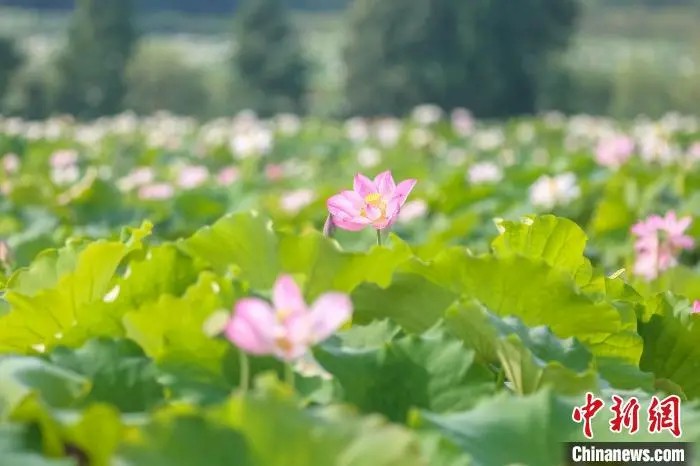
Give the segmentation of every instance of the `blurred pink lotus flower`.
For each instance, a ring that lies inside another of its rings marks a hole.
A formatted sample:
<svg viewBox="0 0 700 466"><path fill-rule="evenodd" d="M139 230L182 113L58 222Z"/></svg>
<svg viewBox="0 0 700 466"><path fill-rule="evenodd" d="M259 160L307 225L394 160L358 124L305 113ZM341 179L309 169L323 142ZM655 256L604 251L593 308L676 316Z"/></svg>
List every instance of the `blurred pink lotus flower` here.
<svg viewBox="0 0 700 466"><path fill-rule="evenodd" d="M353 190L346 190L330 198L327 202L327 206L335 226L350 231L359 231L370 225L379 231L389 227L397 220L400 210L417 181L413 179L408 179L396 185L390 170L378 174L373 181L359 173L355 176Z"/></svg>
<svg viewBox="0 0 700 466"><path fill-rule="evenodd" d="M11 262L13 257L12 252L8 245L5 241L0 241L0 264L6 265L10 263Z"/></svg>
<svg viewBox="0 0 700 466"><path fill-rule="evenodd" d="M155 177L155 172L151 167L147 167L138 167L134 169L126 176L120 179L117 184L120 189L124 191L129 191L152 182Z"/></svg>
<svg viewBox="0 0 700 466"><path fill-rule="evenodd" d="M397 144L401 136L403 130L403 126L401 121L395 118L383 118L375 122L375 135L380 144L384 147L392 147Z"/></svg>
<svg viewBox="0 0 700 466"><path fill-rule="evenodd" d="M692 313L695 314L700 314L700 300L695 300L692 307Z"/></svg>
<svg viewBox="0 0 700 466"><path fill-rule="evenodd" d="M677 265L677 258L682 250L691 249L694 245L694 240L684 233L693 221L690 217L677 218L675 212L671 211L664 217L653 215L633 226L631 230L636 237L635 248L637 256L634 268L636 274L650 280L657 278L660 272L667 270Z"/></svg>
<svg viewBox="0 0 700 466"><path fill-rule="evenodd" d="M178 176L178 185L185 189L193 189L205 183L209 176L209 171L205 166L193 165L188 165L181 169Z"/></svg>
<svg viewBox="0 0 700 466"><path fill-rule="evenodd" d="M287 214L296 214L305 207L312 203L315 197L314 191L310 189L300 189L298 190L290 191L283 193L279 203L281 207Z"/></svg>
<svg viewBox="0 0 700 466"><path fill-rule="evenodd" d="M603 139L598 145L596 153L596 160L599 165L611 168L618 168L626 163L632 155L635 148L635 143L631 138L623 135L619 135L611 138Z"/></svg>
<svg viewBox="0 0 700 466"><path fill-rule="evenodd" d="M420 199L407 202L400 211L398 219L398 222L402 224L407 224L422 218L426 216L428 212L428 205L423 199Z"/></svg>
<svg viewBox="0 0 700 466"><path fill-rule="evenodd" d="M458 108L453 111L451 115L452 125L455 132L459 135L464 137L470 135L474 131L475 123L473 116L470 111L462 108Z"/></svg>
<svg viewBox="0 0 700 466"><path fill-rule="evenodd" d="M470 167L467 174L467 178L470 184L478 184L499 183L503 178L503 170L496 164L492 162L487 161L483 162L477 163Z"/></svg>
<svg viewBox="0 0 700 466"><path fill-rule="evenodd" d="M231 166L222 169L217 175L217 181L219 185L224 186L229 186L238 180L240 176L240 170L236 167Z"/></svg>
<svg viewBox="0 0 700 466"><path fill-rule="evenodd" d="M268 164L265 168L265 174L266 178L270 181L277 181L283 178L285 174L283 166L278 164Z"/></svg>
<svg viewBox="0 0 700 466"><path fill-rule="evenodd" d="M310 348L328 338L350 319L352 314L352 303L346 294L332 292L321 295L309 308L304 300L300 288L289 275L282 275L277 280L273 289L272 304L258 298L243 298L235 304L234 314L228 324L225 332L228 339L245 352L255 355L272 355L286 362L296 361L305 356Z"/></svg>
<svg viewBox="0 0 700 466"><path fill-rule="evenodd" d="M143 200L163 200L171 198L174 194L174 190L173 186L167 183L153 183L141 187L138 192L138 197Z"/></svg>
<svg viewBox="0 0 700 466"><path fill-rule="evenodd" d="M7 174L14 174L19 170L20 166L20 162L19 158L16 154L12 153L7 153L9 154L4 155L2 159L2 166L4 170Z"/></svg>
<svg viewBox="0 0 700 466"><path fill-rule="evenodd" d="M688 156L691 161L696 161L700 160L700 142L696 142L692 144L688 150Z"/></svg>
<svg viewBox="0 0 700 466"><path fill-rule="evenodd" d="M50 165L54 168L65 168L76 164L78 159L78 153L74 150L58 150L51 155L50 160Z"/></svg>

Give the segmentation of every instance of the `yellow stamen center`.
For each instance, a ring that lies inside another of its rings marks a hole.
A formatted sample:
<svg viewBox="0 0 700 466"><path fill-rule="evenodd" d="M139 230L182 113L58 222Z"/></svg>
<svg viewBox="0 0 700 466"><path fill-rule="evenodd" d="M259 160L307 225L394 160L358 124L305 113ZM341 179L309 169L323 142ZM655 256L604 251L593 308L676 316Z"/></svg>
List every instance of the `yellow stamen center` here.
<svg viewBox="0 0 700 466"><path fill-rule="evenodd" d="M366 205L379 209L381 213L381 218L386 218L386 210L387 206L385 202L380 193L372 193L365 196L364 200ZM362 208L360 214L362 216L367 218L367 212L366 208Z"/></svg>
<svg viewBox="0 0 700 466"><path fill-rule="evenodd" d="M374 193L367 195L365 198L365 202L370 205L374 207L379 207L382 202L382 198L380 194L378 193Z"/></svg>
<svg viewBox="0 0 700 466"><path fill-rule="evenodd" d="M282 337L277 337L275 340L276 345L285 353L291 353L291 352L293 348L293 344L290 340L290 339L285 336L280 336Z"/></svg>
<svg viewBox="0 0 700 466"><path fill-rule="evenodd" d="M279 309L277 310L276 311L276 316L277 320L281 322L287 319L292 314L292 310L290 309Z"/></svg>

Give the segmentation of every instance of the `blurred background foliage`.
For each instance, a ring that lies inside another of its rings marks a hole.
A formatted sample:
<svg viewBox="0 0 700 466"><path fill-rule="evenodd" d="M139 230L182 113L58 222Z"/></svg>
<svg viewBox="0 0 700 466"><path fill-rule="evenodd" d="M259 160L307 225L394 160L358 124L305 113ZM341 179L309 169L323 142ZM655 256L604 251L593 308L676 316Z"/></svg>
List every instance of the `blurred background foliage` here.
<svg viewBox="0 0 700 466"><path fill-rule="evenodd" d="M247 107L265 115L281 112L308 113L321 117L343 117L353 114L401 114L425 101L447 108L467 107L480 117L499 117L553 110L628 118L643 114L654 118L670 111L700 114L700 29L700 1L696 0L524 0L514 3L506 0L458 2L447 0L408 2L400 0L137 0L0 0L0 112L36 120L60 113L70 113L84 120L129 109L145 115L163 110L204 119L228 115Z"/></svg>

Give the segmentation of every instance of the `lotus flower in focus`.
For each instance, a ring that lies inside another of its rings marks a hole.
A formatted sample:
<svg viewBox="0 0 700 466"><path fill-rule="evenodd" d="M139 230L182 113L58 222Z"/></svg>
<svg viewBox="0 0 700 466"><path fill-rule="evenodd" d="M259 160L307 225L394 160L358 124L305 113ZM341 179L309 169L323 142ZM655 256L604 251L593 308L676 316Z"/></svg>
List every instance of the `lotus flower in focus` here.
<svg viewBox="0 0 700 466"><path fill-rule="evenodd" d="M309 348L325 340L350 319L352 312L352 305L348 295L332 292L321 295L309 308L305 302L300 289L290 276L282 275L276 282L273 289L272 304L258 298L243 298L236 303L234 314L226 328L226 335L229 340L245 352L255 355L272 355L286 362L296 361L308 354Z"/></svg>
<svg viewBox="0 0 700 466"><path fill-rule="evenodd" d="M344 191L328 199L327 205L333 224L338 227L350 231L359 231L369 226L379 230L388 228L395 223L401 209L417 181L413 179L409 179L396 184L390 171L385 171L372 180L361 174L355 176L353 190Z"/></svg>

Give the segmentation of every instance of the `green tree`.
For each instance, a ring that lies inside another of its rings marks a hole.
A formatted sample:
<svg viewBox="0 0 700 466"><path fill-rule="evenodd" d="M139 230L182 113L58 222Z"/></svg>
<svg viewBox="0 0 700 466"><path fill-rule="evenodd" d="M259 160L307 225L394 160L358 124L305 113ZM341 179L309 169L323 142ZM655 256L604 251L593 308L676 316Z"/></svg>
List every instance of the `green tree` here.
<svg viewBox="0 0 700 466"><path fill-rule="evenodd" d="M308 64L303 56L297 35L291 23L289 15L281 0L247 0L241 6L237 13L235 32L236 52L234 56L234 102L236 107L251 109L265 116L280 112L292 112L301 113L305 111L305 101L309 71Z"/></svg>
<svg viewBox="0 0 700 466"><path fill-rule="evenodd" d="M126 91L125 80L125 70L131 56L136 40L136 34L132 23L133 5L131 0L78 0L68 40L68 45L58 62L58 80L56 92L56 106L59 111L73 114L82 118L90 118L117 113L122 109L122 101Z"/></svg>
<svg viewBox="0 0 700 466"><path fill-rule="evenodd" d="M11 80L17 70L19 69L23 62L22 56L16 47L13 41L7 38L0 37L0 101L7 90Z"/></svg>
<svg viewBox="0 0 700 466"><path fill-rule="evenodd" d="M471 0L467 1L429 0L410 2L403 0L356 0L352 9L351 38L345 52L347 71L346 98L349 112L355 114L404 113L417 104L431 102L446 108L467 107L480 116L501 116L535 111L541 81L553 67L553 53L563 48L574 29L578 11L578 0Z"/></svg>

